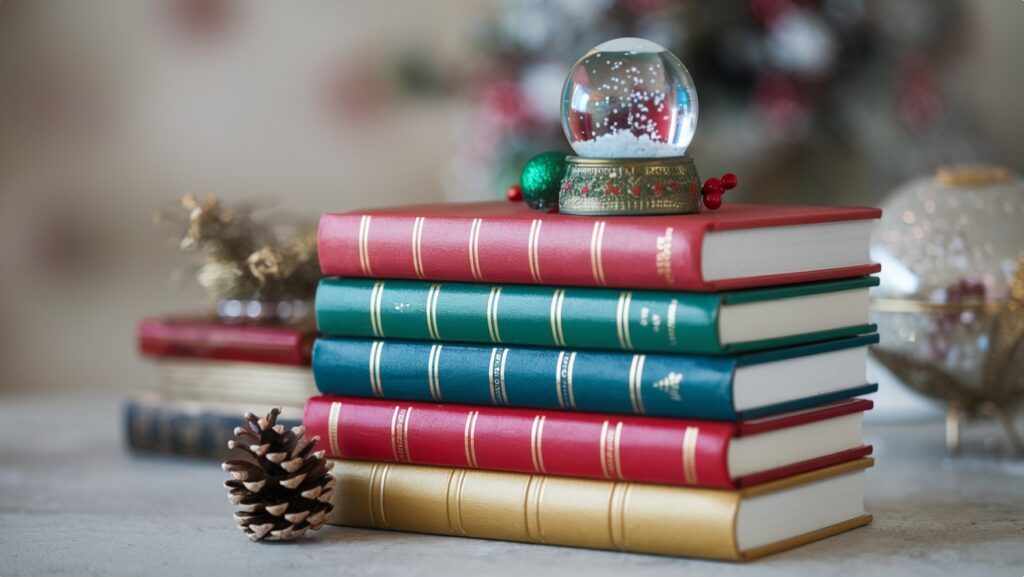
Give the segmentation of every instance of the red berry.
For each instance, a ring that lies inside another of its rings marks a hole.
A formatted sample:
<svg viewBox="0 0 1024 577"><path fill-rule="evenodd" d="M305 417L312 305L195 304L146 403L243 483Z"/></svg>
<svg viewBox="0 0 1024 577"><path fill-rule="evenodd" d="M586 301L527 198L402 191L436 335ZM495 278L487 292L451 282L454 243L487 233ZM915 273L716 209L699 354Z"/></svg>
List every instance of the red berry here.
<svg viewBox="0 0 1024 577"><path fill-rule="evenodd" d="M738 183L738 180L736 175L732 173L725 173L721 178L721 183L725 190L730 190L736 187Z"/></svg>
<svg viewBox="0 0 1024 577"><path fill-rule="evenodd" d="M639 196L641 192L641 190L639 186L633 186L630 190L631 194L634 196Z"/></svg>
<svg viewBox="0 0 1024 577"><path fill-rule="evenodd" d="M722 203L722 196L720 192L706 192L703 197L703 202L705 206L709 209L714 210L718 209Z"/></svg>
<svg viewBox="0 0 1024 577"><path fill-rule="evenodd" d="M506 194L508 200L513 202L517 202L523 200L523 192L521 187L518 183L509 187Z"/></svg>
<svg viewBox="0 0 1024 577"><path fill-rule="evenodd" d="M721 181L717 178L712 177L705 181L702 188L702 192L705 196L709 194L716 194L721 195L725 190Z"/></svg>

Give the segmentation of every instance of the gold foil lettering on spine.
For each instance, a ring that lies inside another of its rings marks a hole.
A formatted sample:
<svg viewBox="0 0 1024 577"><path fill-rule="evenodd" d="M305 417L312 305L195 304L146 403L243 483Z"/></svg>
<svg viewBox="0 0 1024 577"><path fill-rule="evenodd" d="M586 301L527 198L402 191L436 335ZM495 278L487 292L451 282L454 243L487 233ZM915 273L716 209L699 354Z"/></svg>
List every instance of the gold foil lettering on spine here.
<svg viewBox="0 0 1024 577"><path fill-rule="evenodd" d="M699 428L694 426L688 426L684 432L682 444L682 458L684 477L686 483L692 485L697 484L698 480L696 465L696 451L699 434Z"/></svg>
<svg viewBox="0 0 1024 577"><path fill-rule="evenodd" d="M412 250L414 269L418 278L424 278L422 255L422 238L423 228L425 221L425 217L417 217L414 222L412 238Z"/></svg>
<svg viewBox="0 0 1024 577"><path fill-rule="evenodd" d="M576 410L574 398L573 382L574 366L577 354L576 352L572 352L569 357L569 363L568 361L566 384L567 382L569 405L572 410Z"/></svg>
<svg viewBox="0 0 1024 577"><path fill-rule="evenodd" d="M482 275L480 271L479 254L479 237L482 224L482 219L477 218L472 220L469 242L469 256L471 273L474 279L478 281L482 280Z"/></svg>
<svg viewBox="0 0 1024 577"><path fill-rule="evenodd" d="M498 354L499 348L492 348L492 349L487 369L487 384L491 399L493 405L498 405L498 400L495 391L494 381L495 379L494 375L495 371L495 360Z"/></svg>
<svg viewBox="0 0 1024 577"><path fill-rule="evenodd" d="M441 284L432 284L428 291L426 305L426 319L428 334L432 340L441 340L439 333L437 317L437 308L439 296L442 286Z"/></svg>
<svg viewBox="0 0 1024 577"><path fill-rule="evenodd" d="M631 299L632 294L628 290L620 293L619 299L617 305L616 322L617 320L617 335L620 347L624 350L633 350L633 345L631 341L629 322Z"/></svg>
<svg viewBox="0 0 1024 577"><path fill-rule="evenodd" d="M531 454L534 470L535 472L546 473L543 458L542 440L543 428L546 416L537 415L534 420L531 431Z"/></svg>
<svg viewBox="0 0 1024 577"><path fill-rule="evenodd" d="M674 231L673 227L666 227L664 236L658 236L656 242L657 255L656 256L656 271L658 275L665 279L667 284L673 285L675 280L672 270L672 240Z"/></svg>
<svg viewBox="0 0 1024 577"><path fill-rule="evenodd" d="M489 334L491 342L496 343L500 343L501 339L498 322L498 308L502 287L498 286L491 288L490 294L488 300L486 314Z"/></svg>
<svg viewBox="0 0 1024 577"><path fill-rule="evenodd" d="M531 227L528 239L528 259L532 279L536 283L540 285L543 281L540 270L539 261L539 237L543 220L535 219L531 222Z"/></svg>
<svg viewBox="0 0 1024 577"><path fill-rule="evenodd" d="M606 221L599 221L594 223L590 247L590 255L591 259L592 275L596 283L603 286L607 284L605 278L603 268L603 259L602 255L603 239L605 229Z"/></svg>
<svg viewBox="0 0 1024 577"><path fill-rule="evenodd" d="M329 444L333 457L341 457L339 445L339 432L338 428L339 424L340 413L342 406L342 402L332 402L329 410L328 429Z"/></svg>
<svg viewBox="0 0 1024 577"><path fill-rule="evenodd" d="M361 270L364 276L368 277L372 277L372 269L370 264L369 251L369 234L372 217L368 215L363 215L360 220L359 235L358 243L359 247L359 253Z"/></svg>
<svg viewBox="0 0 1024 577"><path fill-rule="evenodd" d="M563 386L563 374L565 370L564 363L566 359L566 354L564 351L560 351L557 358L555 375L556 379L555 383L556 387L556 394L560 409L565 409L566 407L562 388Z"/></svg>
<svg viewBox="0 0 1024 577"><path fill-rule="evenodd" d="M510 353L510 349L505 348L502 353L499 374L499 389L501 401L502 404L507 406L508 404L505 379L506 363L508 357Z"/></svg>

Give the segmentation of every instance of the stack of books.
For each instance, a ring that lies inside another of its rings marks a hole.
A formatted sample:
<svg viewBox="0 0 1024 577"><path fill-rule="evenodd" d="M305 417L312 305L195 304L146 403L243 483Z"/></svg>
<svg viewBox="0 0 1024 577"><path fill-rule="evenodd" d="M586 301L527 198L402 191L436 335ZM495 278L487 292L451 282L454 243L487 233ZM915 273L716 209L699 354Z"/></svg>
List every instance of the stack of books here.
<svg viewBox="0 0 1024 577"><path fill-rule="evenodd" d="M228 454L227 443L246 412L260 412L274 406L282 407L281 421L287 426L300 425L304 403L316 390L309 365L311 348L315 330L311 322L290 325L242 324L203 318L146 318L138 324L137 341L140 353L156 365L158 377L154 386L142 387L124 405L125 439L133 450L194 457L223 458Z"/></svg>
<svg viewBox="0 0 1024 577"><path fill-rule="evenodd" d="M429 206L327 215L320 222L319 251L323 273L315 307L320 335L313 349L313 371L320 394L307 402L303 422L333 459L337 485L332 523L362 527L718 559L749 559L792 547L869 523L863 504L863 476L872 461L861 434L862 415L872 402L855 397L875 391L865 378L867 347L878 340L868 320L868 288L876 284L867 244L875 209L728 205L711 214L598 218L536 213L520 202Z"/></svg>

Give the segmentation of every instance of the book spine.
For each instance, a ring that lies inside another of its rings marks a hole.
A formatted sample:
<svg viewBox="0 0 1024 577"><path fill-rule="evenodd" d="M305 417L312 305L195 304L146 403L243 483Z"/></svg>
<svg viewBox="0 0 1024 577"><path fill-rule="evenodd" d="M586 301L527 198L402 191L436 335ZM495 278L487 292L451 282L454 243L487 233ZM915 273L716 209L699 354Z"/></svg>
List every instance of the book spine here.
<svg viewBox="0 0 1024 577"><path fill-rule="evenodd" d="M144 355L156 357L182 357L292 365L308 365L310 361L311 337L297 332L260 327L201 324L170 323L157 320L144 320L139 325L137 333L139 350Z"/></svg>
<svg viewBox="0 0 1024 577"><path fill-rule="evenodd" d="M326 276L367 277L529 284L630 287L652 289L707 290L701 275L701 248L704 231L702 227L674 227L665 223L632 219L547 219L539 214L533 219L491 219L404 215L326 214L320 220L318 245L321 270Z"/></svg>
<svg viewBox="0 0 1024 577"><path fill-rule="evenodd" d="M739 559L733 520L742 494L737 492L717 491L498 472L335 460L332 474L337 478L331 524L478 538L728 560Z"/></svg>
<svg viewBox="0 0 1024 577"><path fill-rule="evenodd" d="M694 485L729 488L735 486L728 473L727 450L736 428L728 423L530 410L374 400L349 397L322 396L308 400L303 421L310 433L328 441L325 449L331 458L399 462L677 485Z"/></svg>
<svg viewBox="0 0 1024 577"><path fill-rule="evenodd" d="M324 279L319 284L315 306L319 330L322 334L342 336L586 348L627 351L714 354L723 353L716 324L721 296L712 294L528 286L357 279Z"/></svg>
<svg viewBox="0 0 1024 577"><path fill-rule="evenodd" d="M241 413L237 415L199 409L188 409L169 403L129 400L124 404L123 413L124 434L128 447L134 451L209 459L221 459L228 456L227 441L233 438L233 429L242 422ZM278 419L288 428L301 423L294 419Z"/></svg>
<svg viewBox="0 0 1024 577"><path fill-rule="evenodd" d="M319 391L325 394L406 400L517 407L731 421L737 419L732 398L732 378L736 362L727 358L637 354L514 347L510 348L461 344L444 344L335 338L320 338L314 345L313 372Z"/></svg>

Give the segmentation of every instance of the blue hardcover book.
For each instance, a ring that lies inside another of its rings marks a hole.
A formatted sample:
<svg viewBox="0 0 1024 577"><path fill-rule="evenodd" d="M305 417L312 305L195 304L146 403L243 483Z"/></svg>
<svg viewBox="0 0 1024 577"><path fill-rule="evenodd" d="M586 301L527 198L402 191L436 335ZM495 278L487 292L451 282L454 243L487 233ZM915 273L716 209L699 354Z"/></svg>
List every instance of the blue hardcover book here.
<svg viewBox="0 0 1024 577"><path fill-rule="evenodd" d="M865 374L867 347L879 341L876 334L725 357L627 353L528 347L512 347L346 338L319 338L314 345L312 366L318 390L326 394L481 405L490 405L719 420L736 420L781 412L874 392L878 386L867 383Z"/></svg>

